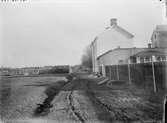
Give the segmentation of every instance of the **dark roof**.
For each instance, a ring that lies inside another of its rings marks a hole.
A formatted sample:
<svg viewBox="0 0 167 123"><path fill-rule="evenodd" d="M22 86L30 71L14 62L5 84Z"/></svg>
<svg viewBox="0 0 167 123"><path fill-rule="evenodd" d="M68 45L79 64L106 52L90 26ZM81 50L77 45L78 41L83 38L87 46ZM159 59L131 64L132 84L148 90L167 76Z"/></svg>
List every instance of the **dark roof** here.
<svg viewBox="0 0 167 123"><path fill-rule="evenodd" d="M113 51L114 50L110 50L97 57L97 59L98 59L107 54Z"/></svg>
<svg viewBox="0 0 167 123"><path fill-rule="evenodd" d="M135 56L139 55L142 55L142 53L144 57L144 54L149 55L149 54L152 55L150 54L159 55L163 55L163 57L166 53L167 55L167 48L150 48L152 49L148 48L137 48L133 47L135 48L116 48L112 50L110 50L97 57L97 59L99 59L103 56L111 52L118 50L124 50L137 49L143 49L146 51L142 51L134 55L134 56L137 55Z"/></svg>
<svg viewBox="0 0 167 123"><path fill-rule="evenodd" d="M167 31L167 25L157 25L156 27L156 31Z"/></svg>
<svg viewBox="0 0 167 123"><path fill-rule="evenodd" d="M153 38L154 36L157 32L162 33L167 32L167 25L157 25L155 30L154 30L152 34L151 39L153 42Z"/></svg>
<svg viewBox="0 0 167 123"><path fill-rule="evenodd" d="M109 50L96 58L98 59L107 54L114 51L119 50L124 50L137 49L148 49L146 48L138 48L135 47L131 48L116 48L112 50Z"/></svg>
<svg viewBox="0 0 167 123"><path fill-rule="evenodd" d="M136 56L135 57L137 56L142 57L155 55L153 56L165 56L166 55L165 51L161 51L157 49L149 49L151 50L142 51L132 56Z"/></svg>

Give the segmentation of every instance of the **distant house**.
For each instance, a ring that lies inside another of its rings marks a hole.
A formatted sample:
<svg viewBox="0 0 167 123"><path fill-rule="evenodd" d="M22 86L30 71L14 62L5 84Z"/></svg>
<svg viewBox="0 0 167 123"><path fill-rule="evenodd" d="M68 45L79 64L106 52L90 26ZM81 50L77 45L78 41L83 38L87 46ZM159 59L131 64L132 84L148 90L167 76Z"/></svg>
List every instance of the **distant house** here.
<svg viewBox="0 0 167 123"><path fill-rule="evenodd" d="M157 25L155 30L153 32L151 37L152 45L153 48L157 48L161 47L162 48L166 48L167 46L167 25Z"/></svg>
<svg viewBox="0 0 167 123"><path fill-rule="evenodd" d="M0 68L0 76L5 76L9 75L9 70L11 69L7 68Z"/></svg>
<svg viewBox="0 0 167 123"><path fill-rule="evenodd" d="M41 68L37 67L24 67L26 68L21 68L20 70L22 75L26 76L31 75L38 75L39 73L39 69Z"/></svg>
<svg viewBox="0 0 167 123"><path fill-rule="evenodd" d="M98 71L97 57L98 57L106 52L110 50L112 50L116 48L129 48L133 47L133 41L134 35L130 33L121 27L119 25L118 27L117 20L118 19L114 18L110 20L110 26L106 28L106 30L97 36L96 37L94 41L93 41L91 45L92 50L92 54L93 58L92 56L93 66L93 71L96 72Z"/></svg>

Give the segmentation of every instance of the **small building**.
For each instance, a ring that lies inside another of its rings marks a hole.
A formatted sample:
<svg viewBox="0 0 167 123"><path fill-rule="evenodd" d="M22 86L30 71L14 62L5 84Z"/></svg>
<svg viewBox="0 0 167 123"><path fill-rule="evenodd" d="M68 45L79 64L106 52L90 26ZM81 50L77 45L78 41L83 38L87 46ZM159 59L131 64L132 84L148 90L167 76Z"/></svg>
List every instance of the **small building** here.
<svg viewBox="0 0 167 123"><path fill-rule="evenodd" d="M9 74L10 69L8 68L0 68L0 76L8 76Z"/></svg>
<svg viewBox="0 0 167 123"><path fill-rule="evenodd" d="M40 68L38 67L24 67L26 68L22 68L19 70L23 73L21 74L25 76L34 75L38 75L39 73Z"/></svg>

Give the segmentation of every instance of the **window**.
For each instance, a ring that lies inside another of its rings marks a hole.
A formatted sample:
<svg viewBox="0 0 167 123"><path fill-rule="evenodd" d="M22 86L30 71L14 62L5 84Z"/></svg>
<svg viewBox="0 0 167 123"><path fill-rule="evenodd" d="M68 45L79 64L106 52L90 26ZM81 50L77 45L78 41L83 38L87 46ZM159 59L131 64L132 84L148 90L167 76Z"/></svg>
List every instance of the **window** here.
<svg viewBox="0 0 167 123"><path fill-rule="evenodd" d="M150 62L150 57L146 56L148 57L145 57L145 62Z"/></svg>
<svg viewBox="0 0 167 123"><path fill-rule="evenodd" d="M154 37L156 41L156 33L154 36Z"/></svg>
<svg viewBox="0 0 167 123"><path fill-rule="evenodd" d="M158 61L166 61L166 56L157 56L156 59Z"/></svg>
<svg viewBox="0 0 167 123"><path fill-rule="evenodd" d="M165 61L166 59L166 57L164 56L162 56L162 61Z"/></svg>
<svg viewBox="0 0 167 123"><path fill-rule="evenodd" d="M160 56L156 56L156 60L159 61L161 60L161 57Z"/></svg>
<svg viewBox="0 0 167 123"><path fill-rule="evenodd" d="M119 63L123 63L123 60L119 60Z"/></svg>
<svg viewBox="0 0 167 123"><path fill-rule="evenodd" d="M136 57L130 57L130 62L132 63L136 63L137 62Z"/></svg>
<svg viewBox="0 0 167 123"><path fill-rule="evenodd" d="M141 64L142 63L144 63L144 58L142 56L140 59Z"/></svg>

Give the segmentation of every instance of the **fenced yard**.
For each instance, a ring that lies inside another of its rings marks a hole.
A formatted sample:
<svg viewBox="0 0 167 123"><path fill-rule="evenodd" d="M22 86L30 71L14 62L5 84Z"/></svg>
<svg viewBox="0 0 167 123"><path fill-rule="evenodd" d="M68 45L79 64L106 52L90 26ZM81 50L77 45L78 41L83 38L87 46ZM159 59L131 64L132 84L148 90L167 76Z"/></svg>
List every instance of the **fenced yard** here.
<svg viewBox="0 0 167 123"><path fill-rule="evenodd" d="M105 73L107 77L111 80L120 80L125 81L130 83L128 84L134 84L145 89L149 89L152 90L156 89L156 91L166 90L165 89L167 84L166 80L167 70L167 62L163 61L164 62L160 61L162 62L157 62L151 63L153 62L145 63L131 64L115 65L105 66Z"/></svg>

